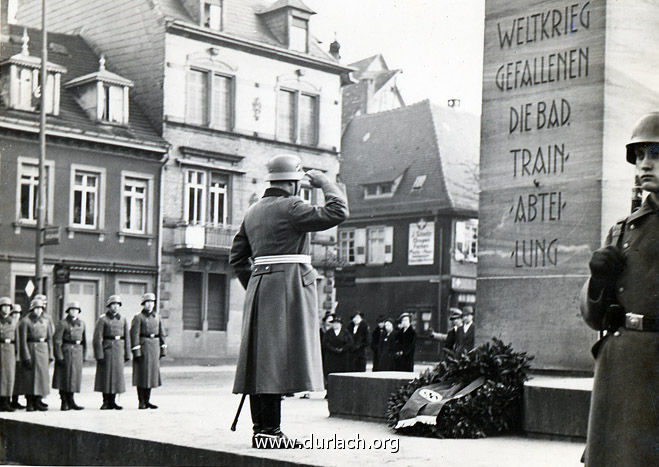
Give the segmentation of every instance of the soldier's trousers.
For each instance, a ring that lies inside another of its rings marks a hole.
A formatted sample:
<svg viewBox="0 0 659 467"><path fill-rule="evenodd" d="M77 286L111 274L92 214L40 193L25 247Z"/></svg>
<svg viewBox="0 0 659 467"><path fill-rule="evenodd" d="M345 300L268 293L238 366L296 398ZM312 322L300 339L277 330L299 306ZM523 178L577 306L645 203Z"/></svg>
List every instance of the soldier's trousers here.
<svg viewBox="0 0 659 467"><path fill-rule="evenodd" d="M274 434L279 430L281 418L281 394L250 394L250 407L254 433L263 433Z"/></svg>

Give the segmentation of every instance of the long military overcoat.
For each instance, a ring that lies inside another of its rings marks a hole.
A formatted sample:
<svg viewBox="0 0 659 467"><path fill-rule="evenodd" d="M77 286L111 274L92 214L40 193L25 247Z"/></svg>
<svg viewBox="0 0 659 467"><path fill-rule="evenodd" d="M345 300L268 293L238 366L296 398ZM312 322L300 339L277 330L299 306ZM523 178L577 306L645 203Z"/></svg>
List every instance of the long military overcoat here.
<svg viewBox="0 0 659 467"><path fill-rule="evenodd" d="M68 315L66 319L60 320L56 326L53 346L56 362L53 375L52 388L65 392L80 392L81 388L81 383L83 362L86 354L86 331L84 322L79 319L73 319Z"/></svg>
<svg viewBox="0 0 659 467"><path fill-rule="evenodd" d="M11 396L13 392L15 382L16 360L18 348L18 331L17 322L10 316L6 318L0 318L0 397L6 397Z"/></svg>
<svg viewBox="0 0 659 467"><path fill-rule="evenodd" d="M125 318L118 313L113 316L107 313L99 318L96 324L93 339L94 356L97 361L94 390L98 392L113 394L125 392L124 362L129 360L131 344L128 324Z"/></svg>
<svg viewBox="0 0 659 467"><path fill-rule="evenodd" d="M21 362L17 376L17 394L23 394L37 396L44 396L50 393L49 362L53 359L52 336L52 328L49 321L42 316L38 317L32 311L19 321L19 358Z"/></svg>
<svg viewBox="0 0 659 467"><path fill-rule="evenodd" d="M164 334L160 318L154 313L150 313L145 310L135 315L132 321L130 333L131 337L133 356L133 372L132 381L133 385L142 388L153 388L161 385L160 364L160 358L164 351Z"/></svg>
<svg viewBox="0 0 659 467"><path fill-rule="evenodd" d="M241 340L233 393L262 394L276 394L323 390L323 381L319 334L316 287L316 273L310 264L276 264L256 266L250 271L250 258L273 255L294 254L308 254L309 249L307 232L325 230L341 223L348 215L347 201L339 187L328 183L323 188L326 205L315 208L296 196L290 196L282 189L268 188L263 198L250 207L233 242L230 260L243 286L247 285L243 315Z"/></svg>
<svg viewBox="0 0 659 467"><path fill-rule="evenodd" d="M659 333L634 331L623 327L610 334L600 343L596 358L594 382L590 411L586 455L586 466L642 466L659 465L659 412L656 405L659 400ZM610 231L605 244L618 243L626 259L624 269L616 284L616 300L626 311L652 317L659 317L659 206L648 197L641 208L625 220L623 232L619 242ZM595 329L602 329L604 314L608 305L603 297L591 297L588 293L589 282L585 284L581 298L581 311L586 322Z"/></svg>

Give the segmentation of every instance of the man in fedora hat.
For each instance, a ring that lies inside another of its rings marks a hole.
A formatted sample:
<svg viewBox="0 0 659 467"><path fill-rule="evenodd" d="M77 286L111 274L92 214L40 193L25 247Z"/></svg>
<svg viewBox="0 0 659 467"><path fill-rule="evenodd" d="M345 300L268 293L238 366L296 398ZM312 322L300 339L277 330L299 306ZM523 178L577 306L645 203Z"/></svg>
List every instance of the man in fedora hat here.
<svg viewBox="0 0 659 467"><path fill-rule="evenodd" d="M83 363L86 353L86 332L85 323L78 317L81 311L81 304L77 301L73 301L67 304L65 311L66 317L57 323L54 338L54 350L56 362L53 377L52 387L59 390L62 411L73 410L83 410L82 406L77 405L74 400L74 393L80 392L81 388L82 370Z"/></svg>
<svg viewBox="0 0 659 467"><path fill-rule="evenodd" d="M111 295L106 302L107 311L97 321L93 338L94 355L97 362L94 390L103 394L103 403L100 410L119 410L123 408L116 403L116 394L125 392L124 363L130 359L131 348L129 327L125 318L118 313L122 304L119 295Z"/></svg>
<svg viewBox="0 0 659 467"><path fill-rule="evenodd" d="M156 296L152 293L145 293L141 300L142 311L133 317L130 331L131 337L133 357L133 386L137 387L138 401L138 409L156 409L159 407L149 402L152 388L159 387L161 383L160 366L159 362L161 357L165 355L166 346L162 323L156 311Z"/></svg>

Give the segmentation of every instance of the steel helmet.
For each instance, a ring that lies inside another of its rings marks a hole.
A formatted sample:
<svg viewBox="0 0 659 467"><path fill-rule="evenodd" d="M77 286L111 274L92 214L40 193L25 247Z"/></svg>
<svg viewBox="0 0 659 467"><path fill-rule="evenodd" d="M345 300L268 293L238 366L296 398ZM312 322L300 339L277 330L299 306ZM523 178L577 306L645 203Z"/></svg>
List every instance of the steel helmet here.
<svg viewBox="0 0 659 467"><path fill-rule="evenodd" d="M627 151L627 161L632 164L636 164L636 157L634 153L634 145L641 143L659 143L659 112L651 112L642 117L635 125L632 134L631 141L626 145Z"/></svg>
<svg viewBox="0 0 659 467"><path fill-rule="evenodd" d="M302 168L301 158L292 154L281 154L273 157L268 161L267 166L268 174L265 179L268 181L298 181L302 179L305 174Z"/></svg>
<svg viewBox="0 0 659 467"><path fill-rule="evenodd" d="M119 295L111 295L106 301L106 307L108 307L113 303L117 303L120 305L122 305L121 298Z"/></svg>
<svg viewBox="0 0 659 467"><path fill-rule="evenodd" d="M22 312L22 308L21 305L17 304L14 304L13 306L12 313L19 314Z"/></svg>
<svg viewBox="0 0 659 467"><path fill-rule="evenodd" d="M67 312L71 309L78 309L79 311L83 311L81 309L81 305L79 301L72 301L68 303L65 310Z"/></svg>
<svg viewBox="0 0 659 467"><path fill-rule="evenodd" d="M155 294L153 293L146 293L142 296L140 304L143 304L148 301L152 301L155 302L156 300Z"/></svg>
<svg viewBox="0 0 659 467"><path fill-rule="evenodd" d="M12 306L12 303L10 298L5 296L1 297L0 298L0 306L7 305Z"/></svg>
<svg viewBox="0 0 659 467"><path fill-rule="evenodd" d="M29 309L31 311L36 308L40 308L45 309L45 305L42 299L36 298L31 301Z"/></svg>

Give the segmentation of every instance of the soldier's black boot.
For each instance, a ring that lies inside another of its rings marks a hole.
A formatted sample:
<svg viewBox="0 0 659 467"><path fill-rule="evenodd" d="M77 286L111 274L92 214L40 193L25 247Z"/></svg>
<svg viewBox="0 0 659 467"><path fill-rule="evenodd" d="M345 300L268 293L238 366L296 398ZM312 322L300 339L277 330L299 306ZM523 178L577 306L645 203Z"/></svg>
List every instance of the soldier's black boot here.
<svg viewBox="0 0 659 467"><path fill-rule="evenodd" d="M143 409L147 409L148 407L145 401L144 390L144 388L138 387L137 386L138 402L138 409L143 410Z"/></svg>
<svg viewBox="0 0 659 467"><path fill-rule="evenodd" d="M150 402L151 388L144 388L145 401L148 408L151 409L157 409L158 407Z"/></svg>
<svg viewBox="0 0 659 467"><path fill-rule="evenodd" d="M26 396L26 411L28 412L32 412L36 410L34 403L34 399L33 396L27 395Z"/></svg>
<svg viewBox="0 0 659 467"><path fill-rule="evenodd" d="M11 409L9 401L9 397L0 397L0 412L4 412L13 411L16 409Z"/></svg>
<svg viewBox="0 0 659 467"><path fill-rule="evenodd" d="M74 400L74 394L73 392L69 392L67 393L68 397L69 405L73 410L82 410L85 408L84 407L77 405Z"/></svg>
<svg viewBox="0 0 659 467"><path fill-rule="evenodd" d="M26 407L19 403L18 398L20 397L17 395L13 395L11 399L10 407L11 407L14 409L25 409Z"/></svg>
<svg viewBox="0 0 659 467"><path fill-rule="evenodd" d="M116 410L122 410L123 408L123 407L118 405L115 400L116 398L116 394L110 394L110 400L112 408Z"/></svg>
<svg viewBox="0 0 659 467"><path fill-rule="evenodd" d="M42 396L33 396L33 403L36 410L41 411L46 411L48 410L48 406L42 401Z"/></svg>
<svg viewBox="0 0 659 467"><path fill-rule="evenodd" d="M61 411L66 411L71 410L71 408L70 403L68 399L68 395L66 392L60 391L59 396L60 394L61 404Z"/></svg>
<svg viewBox="0 0 659 467"><path fill-rule="evenodd" d="M110 402L110 394L104 393L103 394L103 403L100 409L101 410L110 410L114 408Z"/></svg>
<svg viewBox="0 0 659 467"><path fill-rule="evenodd" d="M4 398L5 410L8 412L13 412L16 410L12 405L10 402L10 397L6 397Z"/></svg>

